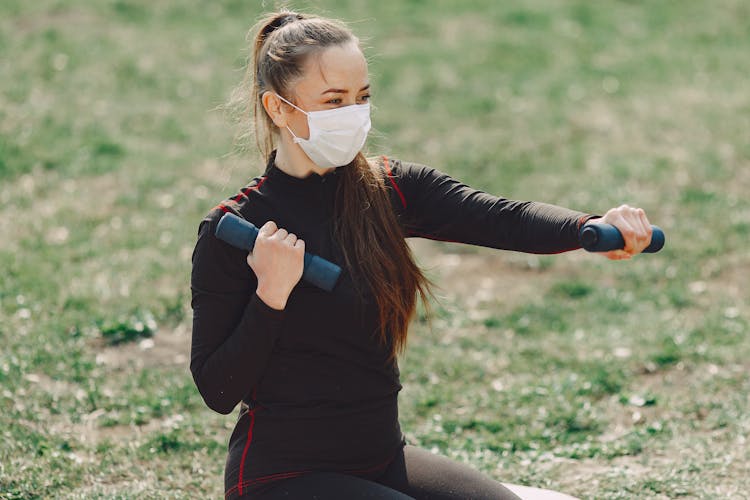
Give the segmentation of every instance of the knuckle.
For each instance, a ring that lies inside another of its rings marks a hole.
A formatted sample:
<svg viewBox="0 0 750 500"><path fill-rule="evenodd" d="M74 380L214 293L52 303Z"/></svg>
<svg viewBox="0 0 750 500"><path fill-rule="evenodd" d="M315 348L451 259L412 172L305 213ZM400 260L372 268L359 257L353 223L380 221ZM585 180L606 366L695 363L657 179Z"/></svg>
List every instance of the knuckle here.
<svg viewBox="0 0 750 500"><path fill-rule="evenodd" d="M275 232L276 228L275 223L272 221L267 221L260 229L258 234L264 237L267 237L271 235Z"/></svg>

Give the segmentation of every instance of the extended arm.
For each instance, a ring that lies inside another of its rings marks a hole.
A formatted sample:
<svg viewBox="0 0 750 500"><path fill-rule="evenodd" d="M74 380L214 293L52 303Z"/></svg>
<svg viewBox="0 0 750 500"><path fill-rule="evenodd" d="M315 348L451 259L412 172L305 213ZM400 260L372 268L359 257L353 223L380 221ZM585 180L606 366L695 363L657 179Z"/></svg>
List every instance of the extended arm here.
<svg viewBox="0 0 750 500"><path fill-rule="evenodd" d="M396 204L402 206L402 223L408 236L416 236L532 253L557 253L580 248L578 234L579 226L595 216L544 203L525 201L514 201L492 195L470 187L444 173L426 166L391 160L386 169L390 171L389 183L395 192Z"/></svg>

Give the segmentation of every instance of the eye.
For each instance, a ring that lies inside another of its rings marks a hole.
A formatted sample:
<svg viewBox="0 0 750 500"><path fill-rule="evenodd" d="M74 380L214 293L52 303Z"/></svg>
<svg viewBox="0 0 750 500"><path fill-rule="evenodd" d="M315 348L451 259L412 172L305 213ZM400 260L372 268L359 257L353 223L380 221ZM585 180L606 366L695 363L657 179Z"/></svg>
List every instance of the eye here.
<svg viewBox="0 0 750 500"><path fill-rule="evenodd" d="M325 102L328 104L337 105L342 103L342 99L340 98L333 98Z"/></svg>
<svg viewBox="0 0 750 500"><path fill-rule="evenodd" d="M370 100L371 96L370 94L366 94L359 97L359 100L363 102L367 102Z"/></svg>

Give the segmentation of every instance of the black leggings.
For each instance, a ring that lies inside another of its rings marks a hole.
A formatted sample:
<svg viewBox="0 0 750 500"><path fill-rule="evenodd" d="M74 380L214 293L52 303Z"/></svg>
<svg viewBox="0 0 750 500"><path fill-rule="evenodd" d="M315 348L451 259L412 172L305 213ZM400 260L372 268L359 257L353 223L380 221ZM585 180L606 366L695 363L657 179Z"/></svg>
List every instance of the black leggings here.
<svg viewBox="0 0 750 500"><path fill-rule="evenodd" d="M369 480L346 474L323 472L309 473L295 478L280 480L264 493L251 497L260 500L286 499L345 500L369 499L396 500L420 499L441 500L461 500L470 499L479 500L520 499L500 483L470 467L411 445L406 445L379 477Z"/></svg>

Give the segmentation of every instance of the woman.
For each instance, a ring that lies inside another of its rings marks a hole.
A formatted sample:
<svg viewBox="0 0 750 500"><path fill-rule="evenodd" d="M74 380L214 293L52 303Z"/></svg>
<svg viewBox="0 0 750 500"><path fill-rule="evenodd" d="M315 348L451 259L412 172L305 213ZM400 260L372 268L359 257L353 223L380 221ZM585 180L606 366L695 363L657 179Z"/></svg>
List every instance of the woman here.
<svg viewBox="0 0 750 500"><path fill-rule="evenodd" d="M594 216L546 204L505 200L473 189L430 167L383 157L369 161L360 152L370 127L368 69L357 39L342 23L285 11L268 16L259 26L246 82L253 82L247 106L253 109L259 146L268 163L264 174L210 212L201 223L193 259L192 286L193 327L191 369L197 387L209 407L226 415L239 403L240 415L230 439L225 471L225 498L474 498L518 498L503 485L469 467L407 444L398 423L397 395L401 387L396 357L402 352L418 295L425 304L431 285L415 263L404 237L417 236L534 253L555 253L578 248L578 230ZM650 242L650 226L642 210L624 206L608 211L601 221L616 225L624 235L626 248L606 254L609 259L630 258ZM233 212L261 228L252 254L231 247L213 236L218 221L225 212ZM333 292L326 292L301 281L305 250L339 264L344 270Z"/></svg>

